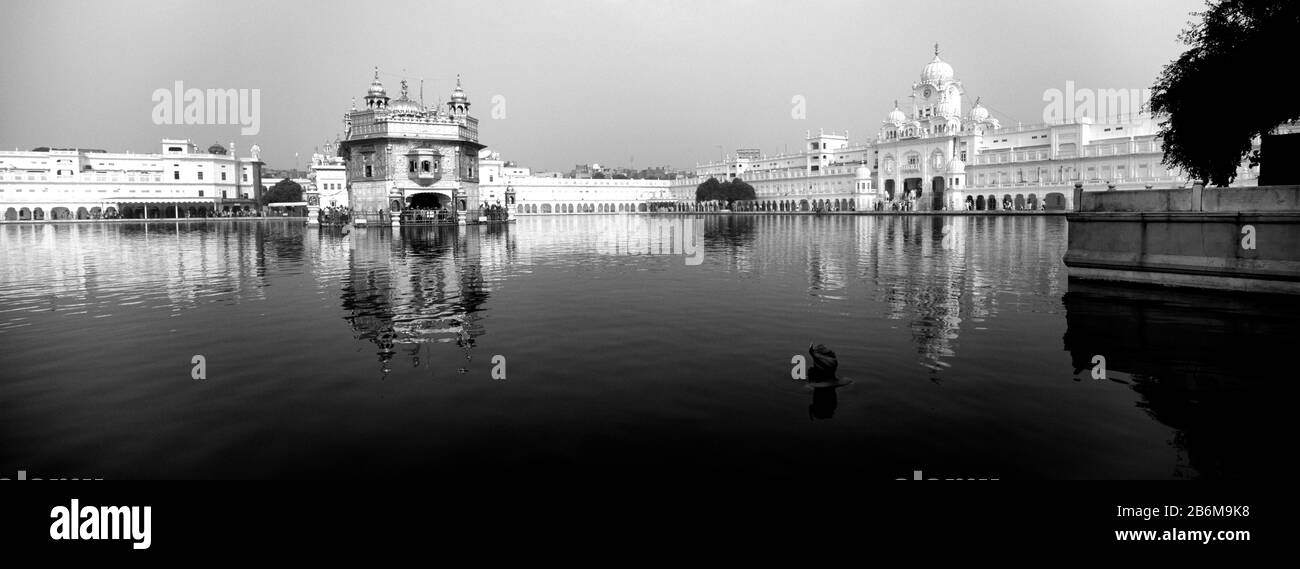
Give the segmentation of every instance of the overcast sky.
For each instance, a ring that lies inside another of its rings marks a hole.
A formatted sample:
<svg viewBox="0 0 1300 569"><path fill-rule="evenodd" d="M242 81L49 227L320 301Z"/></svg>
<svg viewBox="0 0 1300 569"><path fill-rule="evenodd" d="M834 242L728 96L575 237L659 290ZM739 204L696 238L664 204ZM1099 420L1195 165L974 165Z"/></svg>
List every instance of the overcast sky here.
<svg viewBox="0 0 1300 569"><path fill-rule="evenodd" d="M459 73L480 123L480 140L507 158L538 170L569 170L576 164L689 167L743 146L771 153L799 147L806 130L848 130L856 143L874 135L895 99L905 99L937 43L966 89L965 108L979 95L1005 124L1041 122L1045 89L1064 89L1067 79L1090 88L1148 88L1161 68L1183 50L1176 37L1203 0L710 1L704 0L591 1L394 1L378 2L191 0L117 1L5 0L0 6L0 147L70 146L156 153L161 137L188 138L203 146L234 141L242 155L255 142L272 168L305 164L314 148L341 133L343 112L366 92L376 65L391 96L396 97L402 77L410 79L414 97L423 78L425 101L446 100ZM152 93L179 80L188 88L261 89L261 132L243 137L236 125L154 125ZM806 99L806 119L791 118L794 96ZM492 118L494 95L504 100L503 118Z"/></svg>

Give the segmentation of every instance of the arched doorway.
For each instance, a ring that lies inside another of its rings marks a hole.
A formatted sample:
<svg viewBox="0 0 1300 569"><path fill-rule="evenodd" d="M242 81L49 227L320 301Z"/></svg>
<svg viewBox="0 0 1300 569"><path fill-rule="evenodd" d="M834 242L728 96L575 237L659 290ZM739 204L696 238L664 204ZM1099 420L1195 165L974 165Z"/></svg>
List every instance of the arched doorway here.
<svg viewBox="0 0 1300 569"><path fill-rule="evenodd" d="M903 189L903 199L916 199L918 203L923 203L924 195L923 197L922 178L908 178L904 180Z"/></svg>
<svg viewBox="0 0 1300 569"><path fill-rule="evenodd" d="M1039 210L1039 201L1035 194L1030 193L1027 199L1027 203L1030 210Z"/></svg>
<svg viewBox="0 0 1300 569"><path fill-rule="evenodd" d="M91 218L90 212L84 206L78 208L76 214L76 219L83 220Z"/></svg>
<svg viewBox="0 0 1300 569"><path fill-rule="evenodd" d="M890 179L885 181L885 189L886 199L889 201L893 201L895 198L895 190L896 192L895 180Z"/></svg>
<svg viewBox="0 0 1300 569"><path fill-rule="evenodd" d="M1066 209L1066 202L1064 194L1057 192L1048 193L1044 198L1044 209L1057 211Z"/></svg>
<svg viewBox="0 0 1300 569"><path fill-rule="evenodd" d="M800 200L799 205L799 211L809 211L811 208L810 204L808 200L804 199L805 200Z"/></svg>
<svg viewBox="0 0 1300 569"><path fill-rule="evenodd" d="M32 213L30 209L24 207L19 210L19 215L18 219L26 221L32 219Z"/></svg>
<svg viewBox="0 0 1300 569"><path fill-rule="evenodd" d="M931 207L932 210L940 210L944 209L944 203L943 203L945 187L945 178L940 176L932 177L932 184Z"/></svg>
<svg viewBox="0 0 1300 569"><path fill-rule="evenodd" d="M18 212L14 207L10 207L5 210L4 219L8 221L14 221L18 220Z"/></svg>
<svg viewBox="0 0 1300 569"><path fill-rule="evenodd" d="M986 201L984 195L978 195L975 200L975 209L978 211L984 211L986 208Z"/></svg>
<svg viewBox="0 0 1300 569"><path fill-rule="evenodd" d="M409 207L415 209L442 209L450 206L451 200L449 195L433 192L419 192L409 196Z"/></svg>
<svg viewBox="0 0 1300 569"><path fill-rule="evenodd" d="M1014 199L1014 206L1016 210L1024 210L1026 205L1026 201L1023 194L1017 194Z"/></svg>

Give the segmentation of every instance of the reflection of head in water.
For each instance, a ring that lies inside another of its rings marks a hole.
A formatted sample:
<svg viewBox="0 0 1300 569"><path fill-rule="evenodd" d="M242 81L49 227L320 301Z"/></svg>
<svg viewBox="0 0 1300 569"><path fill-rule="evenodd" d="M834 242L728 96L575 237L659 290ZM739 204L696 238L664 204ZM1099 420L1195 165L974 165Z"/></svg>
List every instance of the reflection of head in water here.
<svg viewBox="0 0 1300 569"><path fill-rule="evenodd" d="M812 364L808 372L809 383L813 390L813 400L809 407L809 419L828 419L832 418L838 403L836 389L849 383L844 379L837 376L838 362L835 352L823 344L817 344L809 346L809 353Z"/></svg>
<svg viewBox="0 0 1300 569"><path fill-rule="evenodd" d="M831 419L837 407L837 400L836 387L820 387L813 389L813 400L809 407L809 419Z"/></svg>

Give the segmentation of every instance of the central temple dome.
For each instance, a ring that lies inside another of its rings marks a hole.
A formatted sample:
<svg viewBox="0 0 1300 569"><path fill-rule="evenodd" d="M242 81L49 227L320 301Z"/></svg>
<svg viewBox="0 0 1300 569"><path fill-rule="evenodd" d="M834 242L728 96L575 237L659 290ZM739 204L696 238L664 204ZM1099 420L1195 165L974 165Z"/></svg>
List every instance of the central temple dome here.
<svg viewBox="0 0 1300 569"><path fill-rule="evenodd" d="M389 109L391 113L405 115L420 115L424 113L423 107L418 103L408 97L408 90L407 83L404 79L401 83L401 93L400 97L389 104Z"/></svg>
<svg viewBox="0 0 1300 569"><path fill-rule="evenodd" d="M938 46L936 43L935 48L935 54L933 60L925 66L921 74L921 82L931 84L936 86L942 83L952 81L954 77L954 71L951 65L945 62L940 58Z"/></svg>

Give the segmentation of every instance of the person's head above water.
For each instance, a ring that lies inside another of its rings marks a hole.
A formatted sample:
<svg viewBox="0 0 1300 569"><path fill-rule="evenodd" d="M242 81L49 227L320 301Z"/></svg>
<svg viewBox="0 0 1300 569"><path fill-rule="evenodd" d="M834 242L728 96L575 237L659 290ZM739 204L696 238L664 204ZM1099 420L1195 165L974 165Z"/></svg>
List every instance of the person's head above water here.
<svg viewBox="0 0 1300 569"><path fill-rule="evenodd" d="M810 345L809 352L812 364L809 374L809 380L828 379L835 379L838 366L838 362L834 351L822 344Z"/></svg>

